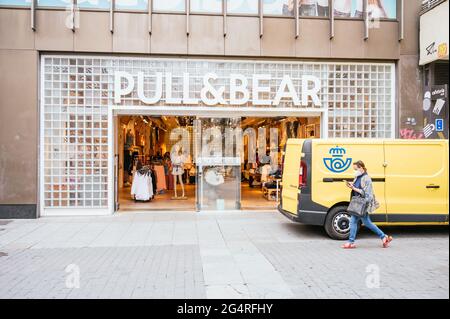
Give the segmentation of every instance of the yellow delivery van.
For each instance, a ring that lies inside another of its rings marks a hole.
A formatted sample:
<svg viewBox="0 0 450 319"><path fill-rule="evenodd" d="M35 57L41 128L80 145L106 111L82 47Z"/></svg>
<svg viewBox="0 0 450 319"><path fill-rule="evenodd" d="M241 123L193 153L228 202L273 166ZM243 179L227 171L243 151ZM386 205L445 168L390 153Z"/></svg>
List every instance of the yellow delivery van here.
<svg viewBox="0 0 450 319"><path fill-rule="evenodd" d="M305 224L323 226L330 238L342 240L348 238L350 217L346 211L350 198L350 191L343 182L353 180L354 172L351 163L361 160L365 163L373 182L376 197L380 203L380 208L370 215L372 219L377 225L448 225L449 217L448 168L449 155L448 140L420 140L340 139L290 139L285 146L283 164L282 193L279 211L291 220Z"/></svg>

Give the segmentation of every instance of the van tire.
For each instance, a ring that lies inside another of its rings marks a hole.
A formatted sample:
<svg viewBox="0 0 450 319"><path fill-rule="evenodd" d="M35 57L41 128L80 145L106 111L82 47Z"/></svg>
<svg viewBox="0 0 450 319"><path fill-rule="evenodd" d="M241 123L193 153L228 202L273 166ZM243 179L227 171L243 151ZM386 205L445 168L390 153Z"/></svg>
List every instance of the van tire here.
<svg viewBox="0 0 450 319"><path fill-rule="evenodd" d="M341 205L343 206L337 206L331 209L327 215L324 226L325 230L329 237L336 240L346 240L349 238L350 220L350 215L347 214L347 206Z"/></svg>

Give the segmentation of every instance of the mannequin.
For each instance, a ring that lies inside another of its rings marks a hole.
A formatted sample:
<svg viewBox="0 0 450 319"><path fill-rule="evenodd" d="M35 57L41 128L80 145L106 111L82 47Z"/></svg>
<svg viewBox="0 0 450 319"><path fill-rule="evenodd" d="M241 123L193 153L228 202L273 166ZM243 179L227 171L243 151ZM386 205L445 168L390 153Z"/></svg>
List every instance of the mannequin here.
<svg viewBox="0 0 450 319"><path fill-rule="evenodd" d="M175 200L181 199L179 200L184 200L188 198L185 195L185 191L182 177L184 173L184 167L183 169L184 159L185 157L180 146L174 146L174 148L171 153L171 158L173 167L172 170L172 174L174 178L174 197L171 198ZM177 191L177 185L178 181L179 181L182 191L182 196L178 198Z"/></svg>

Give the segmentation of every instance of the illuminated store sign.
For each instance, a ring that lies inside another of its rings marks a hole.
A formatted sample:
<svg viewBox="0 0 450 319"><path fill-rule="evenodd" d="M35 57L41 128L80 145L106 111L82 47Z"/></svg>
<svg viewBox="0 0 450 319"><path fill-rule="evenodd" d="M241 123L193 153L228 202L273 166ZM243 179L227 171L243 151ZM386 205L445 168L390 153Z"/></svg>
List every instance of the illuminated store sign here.
<svg viewBox="0 0 450 319"><path fill-rule="evenodd" d="M321 89L321 83L318 77L311 75L304 75L294 81L287 73L283 76L274 96L270 96L272 79L271 74L253 74L251 78L241 74L230 74L227 78L228 85L219 85L215 83L220 77L215 73L207 73L202 78L202 86L199 97L192 97L190 86L191 78L189 73L183 73L182 78L182 96L175 96L172 84L175 77L169 72L158 72L151 76L146 75L142 72L138 72L135 76L127 72L118 71L114 73L114 104L120 104L123 97L129 95L135 90L140 101L145 104L156 104L164 98L165 103L172 104L195 105L201 102L207 106L222 105L243 105L249 102L256 106L278 106L282 100L290 100L296 106L307 106L311 101L316 106L321 107L321 102L318 95ZM145 84L148 80L155 84L151 94L145 91ZM296 88L295 83L300 82L300 92Z"/></svg>

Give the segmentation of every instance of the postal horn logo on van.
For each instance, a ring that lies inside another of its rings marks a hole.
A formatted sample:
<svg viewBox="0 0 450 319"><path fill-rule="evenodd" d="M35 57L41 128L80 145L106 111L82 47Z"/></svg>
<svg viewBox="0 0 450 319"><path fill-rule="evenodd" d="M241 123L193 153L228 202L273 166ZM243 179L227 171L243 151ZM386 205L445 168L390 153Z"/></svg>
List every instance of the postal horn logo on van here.
<svg viewBox="0 0 450 319"><path fill-rule="evenodd" d="M335 147L330 149L329 153L332 157L325 158L323 159L325 167L332 172L337 173L342 173L346 171L350 166L352 162L352 158L344 158L346 154L346 150L341 147L337 146Z"/></svg>

